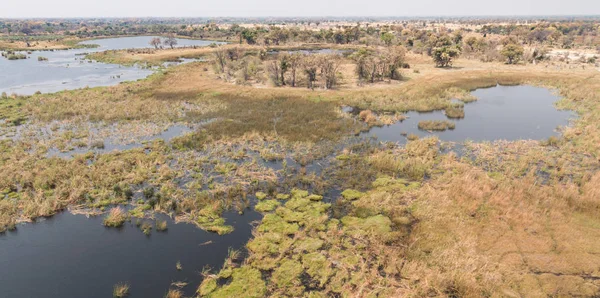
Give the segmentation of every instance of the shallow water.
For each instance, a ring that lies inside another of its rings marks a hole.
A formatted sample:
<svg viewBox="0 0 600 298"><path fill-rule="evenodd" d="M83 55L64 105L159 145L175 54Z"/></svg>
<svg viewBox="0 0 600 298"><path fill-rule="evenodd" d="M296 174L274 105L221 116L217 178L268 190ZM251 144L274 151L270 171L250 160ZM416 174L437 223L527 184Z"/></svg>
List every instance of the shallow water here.
<svg viewBox="0 0 600 298"><path fill-rule="evenodd" d="M134 223L126 223L122 229L106 228L102 225L103 217L93 217L89 219L82 215L74 215L64 212L35 224L19 225L17 230L0 236L0 287L3 297L111 297L113 286L121 282L127 282L130 286L130 297L163 297L168 290L172 282L183 281L189 283L183 290L188 297L193 295L201 280L200 272L205 265L219 269L227 257L228 248L242 249L251 236L251 226L249 222L260 219L260 214L249 210L243 215L232 213L226 213L227 224L233 225L235 229L231 234L221 236L198 229L195 225L168 221L168 229L165 233L153 230L150 236L144 235ZM178 260L182 265L182 270L177 272L176 267ZM163 220L168 217L160 216Z"/></svg>
<svg viewBox="0 0 600 298"><path fill-rule="evenodd" d="M84 59L86 53L133 48L147 48L151 47L148 43L154 37L150 36L143 36L139 37L126 37L85 41L86 44L99 44L98 48L51 51L34 51L27 55L29 59L17 60L10 60L0 57L0 93L4 92L8 94L31 95L38 91L48 93L82 88L87 86L91 87L115 85L121 82L142 79L154 72L148 69L143 69L139 67L127 67L119 65L94 62ZM178 47L189 46L206 46L214 42L201 40L178 39ZM38 57L45 57L49 61L38 61Z"/></svg>
<svg viewBox="0 0 600 298"><path fill-rule="evenodd" d="M129 49L152 48L154 47L148 44L153 38L157 37L164 41L165 37L151 36L138 36L134 37L124 37L100 39L86 41L81 43L82 44L98 45L101 47L93 49L103 51L108 50ZM207 46L214 43L219 44L222 42L209 41L205 40L183 39L177 38L177 44L175 47ZM167 46L163 46L164 48L168 48Z"/></svg>
<svg viewBox="0 0 600 298"><path fill-rule="evenodd" d="M406 114L407 119L389 126L376 127L360 135L366 137L376 137L381 141L397 142L403 144L406 140L402 133L413 134L423 137L435 135L441 140L460 143L469 140L475 141L518 140L529 139L540 140L559 135L557 128L567 126L570 120L577 115L570 111L558 111L553 104L561 98L548 89L530 86L497 86L495 87L475 90L471 93L479 99L475 102L464 104L465 119L448 119L442 110L429 113L410 112ZM427 120L449 120L456 124L456 129L440 132L433 132L423 131L418 128L418 122Z"/></svg>
<svg viewBox="0 0 600 298"><path fill-rule="evenodd" d="M181 125L173 125L159 134L138 138L136 142L125 144L119 142L111 137L104 140L104 148L77 148L73 150L62 152L55 148L51 148L48 150L47 157L53 157L70 158L78 154L84 154L90 151L99 154L117 151L123 151L143 147L145 143L157 140L164 140L165 142L169 142L175 138L183 135L192 131L192 129L187 126Z"/></svg>

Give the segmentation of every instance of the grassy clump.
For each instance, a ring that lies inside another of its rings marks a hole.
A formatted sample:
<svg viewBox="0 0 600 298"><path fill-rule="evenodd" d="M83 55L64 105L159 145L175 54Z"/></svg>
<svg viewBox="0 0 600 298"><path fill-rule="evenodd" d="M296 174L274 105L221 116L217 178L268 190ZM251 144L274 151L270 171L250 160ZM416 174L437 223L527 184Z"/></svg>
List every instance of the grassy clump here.
<svg viewBox="0 0 600 298"><path fill-rule="evenodd" d="M113 207L109 212L105 218L103 222L104 226L109 227L121 227L127 219L128 217L126 212L120 207Z"/></svg>
<svg viewBox="0 0 600 298"><path fill-rule="evenodd" d="M182 298L183 296L183 292L179 290L175 289L170 289L165 296L165 298Z"/></svg>
<svg viewBox="0 0 600 298"><path fill-rule="evenodd" d="M268 195L263 192L256 192L255 196L256 196L258 200L262 200L266 198L267 196Z"/></svg>
<svg viewBox="0 0 600 298"><path fill-rule="evenodd" d="M355 200L361 198L364 194L361 192L356 190L350 189L345 189L341 194L345 200Z"/></svg>
<svg viewBox="0 0 600 298"><path fill-rule="evenodd" d="M228 234L233 232L233 226L227 225L225 224L225 220L220 215L220 208L217 204L212 206L208 206L200 210L198 216L196 220L196 224L201 228L207 231L214 232L220 235Z"/></svg>
<svg viewBox="0 0 600 298"><path fill-rule="evenodd" d="M156 220L155 227L156 225L156 230L160 232L162 231L166 231L168 229L167 225L167 221L165 220Z"/></svg>
<svg viewBox="0 0 600 298"><path fill-rule="evenodd" d="M445 110L445 114L448 118L453 119L461 119L465 117L464 109L462 106L458 106L454 105L454 106L447 107Z"/></svg>
<svg viewBox="0 0 600 298"><path fill-rule="evenodd" d="M14 53L16 54L10 54L5 57L9 60L18 60L27 59L27 56L24 54L18 53Z"/></svg>
<svg viewBox="0 0 600 298"><path fill-rule="evenodd" d="M255 209L260 212L269 212L275 210L280 204L281 203L276 200L264 200L255 205Z"/></svg>
<svg viewBox="0 0 600 298"><path fill-rule="evenodd" d="M243 267L234 269L231 278L231 282L223 286L216 289L210 293L211 297L219 298L240 297L264 297L267 291L265 283L262 279L261 271L245 266Z"/></svg>
<svg viewBox="0 0 600 298"><path fill-rule="evenodd" d="M0 125L9 126L18 126L24 123L27 119L27 114L24 108L24 104L26 103L26 99L19 97L14 98L10 98L7 96L2 96L0 99L0 121Z"/></svg>
<svg viewBox="0 0 600 298"><path fill-rule="evenodd" d="M151 223L149 222L144 222L140 225L140 229L145 235L149 236L151 233L153 227Z"/></svg>
<svg viewBox="0 0 600 298"><path fill-rule="evenodd" d="M430 120L432 121L420 121L418 124L418 128L422 130L433 131L444 131L449 129L451 130L455 129L455 123L450 121Z"/></svg>
<svg viewBox="0 0 600 298"><path fill-rule="evenodd" d="M125 297L129 295L129 290L130 286L128 284L122 283L118 283L120 284L115 285L113 289L113 297L116 298L121 298Z"/></svg>

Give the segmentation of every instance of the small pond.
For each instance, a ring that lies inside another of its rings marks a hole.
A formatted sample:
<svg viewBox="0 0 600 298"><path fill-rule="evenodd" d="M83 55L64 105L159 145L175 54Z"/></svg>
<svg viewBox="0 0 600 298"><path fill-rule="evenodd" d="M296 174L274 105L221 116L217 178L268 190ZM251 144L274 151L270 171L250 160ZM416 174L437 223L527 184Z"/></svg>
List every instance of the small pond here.
<svg viewBox="0 0 600 298"><path fill-rule="evenodd" d="M137 37L128 37L92 40L84 42L88 44L98 44L98 48L47 51L34 51L27 55L29 59L15 60L9 60L0 56L0 93L5 92L9 94L30 95L36 92L49 93L86 87L91 87L115 85L121 82L142 79L154 72L148 69L143 69L139 67L127 67L119 65L100 63L93 61L85 60L85 53L134 48L150 48L149 41L154 37L150 36L139 36ZM178 47L191 46L208 46L213 41L178 39ZM46 61L38 61L38 57L43 57L49 59Z"/></svg>
<svg viewBox="0 0 600 298"><path fill-rule="evenodd" d="M541 140L560 135L557 128L567 126L570 120L576 116L575 112L557 110L553 104L561 98L550 90L545 88L529 86L498 86L476 90L471 93L479 100L464 105L465 118L461 119L448 119L443 111L437 111L429 113L410 112L406 114L407 119L388 126L376 127L360 135L368 137L377 137L378 140L383 141L406 143L406 137L401 134L414 134L422 137L437 135L440 140L460 143L469 140L475 141L518 140L530 139ZM455 123L455 129L441 132L431 132L418 129L418 122L428 120L447 120Z"/></svg>
<svg viewBox="0 0 600 298"><path fill-rule="evenodd" d="M230 234L221 236L198 229L195 225L182 223L176 224L168 219L168 230L164 232L153 231L148 237L133 223L126 223L122 229L107 228L102 225L103 216L87 218L82 215L75 215L65 212L34 224L19 225L17 230L0 235L0 286L2 297L111 297L113 286L121 282L127 282L130 286L130 297L163 297L173 282L185 282L189 284L182 289L188 298L194 294L202 278L200 272L205 265L219 270L227 257L228 249L242 249L251 236L251 221L260 220L260 215L248 209L242 216L234 212L224 214L227 224L234 226L235 230ZM175 266L179 260L183 269L179 272ZM166 215L158 217L162 219L167 219Z"/></svg>

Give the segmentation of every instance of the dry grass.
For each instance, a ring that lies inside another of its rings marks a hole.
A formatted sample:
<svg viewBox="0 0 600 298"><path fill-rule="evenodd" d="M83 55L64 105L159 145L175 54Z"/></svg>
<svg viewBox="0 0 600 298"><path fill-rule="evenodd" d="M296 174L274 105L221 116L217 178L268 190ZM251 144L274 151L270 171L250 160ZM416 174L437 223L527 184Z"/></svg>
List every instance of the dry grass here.
<svg viewBox="0 0 600 298"><path fill-rule="evenodd" d="M115 284L113 291L113 297L116 298L120 298L127 297L129 294L129 285L125 283L120 283L116 285Z"/></svg>
<svg viewBox="0 0 600 298"><path fill-rule="evenodd" d="M182 298L183 296L183 292L179 290L175 289L170 289L165 296L165 298Z"/></svg>
<svg viewBox="0 0 600 298"><path fill-rule="evenodd" d="M420 121L418 124L418 128L422 130L433 131L444 131L449 129L451 130L455 129L455 123L450 121L440 121L434 120L432 121Z"/></svg>
<svg viewBox="0 0 600 298"><path fill-rule="evenodd" d="M120 207L113 207L105 218L103 222L104 225L108 227L121 227L127 219L127 213Z"/></svg>

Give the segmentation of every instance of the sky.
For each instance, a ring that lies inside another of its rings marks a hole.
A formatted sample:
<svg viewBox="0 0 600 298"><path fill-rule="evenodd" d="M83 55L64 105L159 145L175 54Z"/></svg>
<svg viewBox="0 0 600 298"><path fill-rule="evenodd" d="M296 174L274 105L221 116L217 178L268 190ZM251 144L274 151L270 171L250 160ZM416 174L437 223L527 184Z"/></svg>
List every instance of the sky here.
<svg viewBox="0 0 600 298"><path fill-rule="evenodd" d="M600 15L600 0L432 0L299 0L295 1L275 0L215 0L211 1L199 0L1 0L0 18L55 17L217 17L228 16L232 17L297 16L456 16L500 15Z"/></svg>

